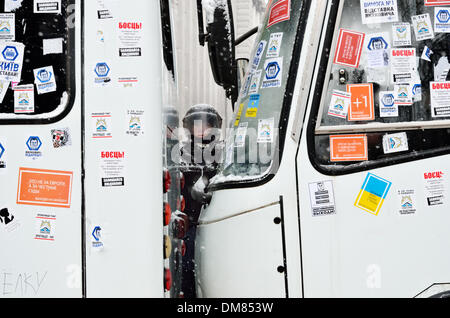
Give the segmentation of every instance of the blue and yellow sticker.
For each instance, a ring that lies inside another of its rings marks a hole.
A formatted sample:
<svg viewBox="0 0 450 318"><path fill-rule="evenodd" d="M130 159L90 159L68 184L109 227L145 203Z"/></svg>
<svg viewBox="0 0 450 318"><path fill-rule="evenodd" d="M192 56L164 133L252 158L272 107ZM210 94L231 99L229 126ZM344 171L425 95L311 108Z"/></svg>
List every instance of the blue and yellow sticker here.
<svg viewBox="0 0 450 318"><path fill-rule="evenodd" d="M257 116L259 105L260 99L260 95L258 94L254 94L256 95L251 95L249 101L246 113L246 117L249 118L256 118Z"/></svg>
<svg viewBox="0 0 450 318"><path fill-rule="evenodd" d="M378 215L389 191L392 185L392 183L386 180L371 173L369 173L366 178L359 194L355 202L355 206L365 211L375 215Z"/></svg>

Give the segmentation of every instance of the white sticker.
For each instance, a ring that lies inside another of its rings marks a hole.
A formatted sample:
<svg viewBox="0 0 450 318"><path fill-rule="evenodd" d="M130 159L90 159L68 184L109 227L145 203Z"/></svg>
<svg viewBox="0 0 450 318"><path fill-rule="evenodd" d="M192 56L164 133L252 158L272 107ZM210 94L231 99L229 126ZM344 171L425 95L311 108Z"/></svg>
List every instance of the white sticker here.
<svg viewBox="0 0 450 318"><path fill-rule="evenodd" d="M430 82L430 88L431 108L432 118L444 117L450 117L450 82Z"/></svg>
<svg viewBox="0 0 450 318"><path fill-rule="evenodd" d="M413 102L418 102L422 101L422 85L420 81L416 82L411 84L412 88L412 90L411 88L413 98Z"/></svg>
<svg viewBox="0 0 450 318"><path fill-rule="evenodd" d="M283 67L283 57L279 57L281 58L268 59L265 61L264 72L264 76L262 86L261 88L268 88L281 87L282 83Z"/></svg>
<svg viewBox="0 0 450 318"><path fill-rule="evenodd" d="M241 147L245 147L247 133L248 127L248 123L240 123L239 126L236 131L235 142L235 146L239 148Z"/></svg>
<svg viewBox="0 0 450 318"><path fill-rule="evenodd" d="M249 90L249 94L257 94L259 90L261 77L262 73L262 70L257 70L253 75L250 82Z"/></svg>
<svg viewBox="0 0 450 318"><path fill-rule="evenodd" d="M97 139L107 139L112 138L112 114L109 112L100 112L96 113L92 113L91 115L92 121L92 138Z"/></svg>
<svg viewBox="0 0 450 318"><path fill-rule="evenodd" d="M42 13L57 14L61 14L61 0L34 0L34 13Z"/></svg>
<svg viewBox="0 0 450 318"><path fill-rule="evenodd" d="M268 58L272 58L279 57L284 33L280 32L281 33L271 33L267 53L266 57Z"/></svg>
<svg viewBox="0 0 450 318"><path fill-rule="evenodd" d="M435 7L434 32L439 33L450 33L450 8L440 7Z"/></svg>
<svg viewBox="0 0 450 318"><path fill-rule="evenodd" d="M0 81L0 103L2 103L9 87L10 83L11 82L8 82Z"/></svg>
<svg viewBox="0 0 450 318"><path fill-rule="evenodd" d="M16 10L20 8L22 5L23 0L5 0L5 8L4 6L5 12L11 12Z"/></svg>
<svg viewBox="0 0 450 318"><path fill-rule="evenodd" d="M391 47L389 34L386 31L381 33L376 33L367 35L365 39L365 47L367 59L367 67L374 68L385 67L389 65L389 51L388 51Z"/></svg>
<svg viewBox="0 0 450 318"><path fill-rule="evenodd" d="M102 236L103 232L103 228L100 226L97 225L93 227L90 232L90 236L92 247L93 250L99 252L103 250L104 248L104 244Z"/></svg>
<svg viewBox="0 0 450 318"><path fill-rule="evenodd" d="M255 55L252 62L251 69L251 73L255 73L258 68L262 59L267 43L266 41L261 41L258 45Z"/></svg>
<svg viewBox="0 0 450 318"><path fill-rule="evenodd" d="M328 115L345 119L347 118L348 112L351 102L351 94L349 93L337 90L334 90L333 93L329 107L328 114Z"/></svg>
<svg viewBox="0 0 450 318"><path fill-rule="evenodd" d="M399 214L404 215L416 214L417 209L416 205L417 203L416 197L414 189L399 189L401 190L397 190L398 202L398 208Z"/></svg>
<svg viewBox="0 0 450 318"><path fill-rule="evenodd" d="M365 47L366 51L375 51L386 50L391 48L391 46L390 42L391 42L389 33L385 32L380 33L367 34L365 38Z"/></svg>
<svg viewBox="0 0 450 318"><path fill-rule="evenodd" d="M43 156L43 154L41 150L43 145L43 143L40 137L38 136L29 136L26 142L26 146L25 157L33 160L37 160Z"/></svg>
<svg viewBox="0 0 450 318"><path fill-rule="evenodd" d="M336 214L336 209L335 202L333 185L332 181L323 181L325 182L310 183L309 186L310 197L312 212L313 217L319 216L323 216Z"/></svg>
<svg viewBox="0 0 450 318"><path fill-rule="evenodd" d="M46 214L38 213L35 218L35 232L34 239L41 241L55 241L56 233L56 215L52 214Z"/></svg>
<svg viewBox="0 0 450 318"><path fill-rule="evenodd" d="M442 56L439 60L437 65L434 65L434 80L439 82L443 82L446 81L450 68L450 64L447 56Z"/></svg>
<svg viewBox="0 0 450 318"><path fill-rule="evenodd" d="M15 41L15 14L13 13L4 13L0 14L0 41Z"/></svg>
<svg viewBox="0 0 450 318"><path fill-rule="evenodd" d="M417 41L420 41L434 38L434 34L433 29L431 22L430 15L427 13L425 14L413 16L411 17L416 38Z"/></svg>
<svg viewBox="0 0 450 318"><path fill-rule="evenodd" d="M56 54L62 54L63 52L63 39L61 38L55 38L51 39L43 39L43 55Z"/></svg>
<svg viewBox="0 0 450 318"><path fill-rule="evenodd" d="M232 165L234 160L234 147L233 138L232 140L233 135L231 133L230 135L227 139L226 145L226 149L225 154L226 154L224 162L224 169L225 169Z"/></svg>
<svg viewBox="0 0 450 318"><path fill-rule="evenodd" d="M52 140L53 148L57 149L72 145L72 139L71 135L70 130L69 128L65 128L61 129L52 129L51 132L51 136Z"/></svg>
<svg viewBox="0 0 450 318"><path fill-rule="evenodd" d="M94 69L94 73L95 77L94 82L97 85L102 86L106 86L112 82L110 74L111 73L111 69L109 65L109 63L104 62L100 62L95 65Z"/></svg>
<svg viewBox="0 0 450 318"><path fill-rule="evenodd" d="M7 151L6 146L7 148L6 138L4 137L0 137L0 175L2 175L6 174L7 168L7 158L6 160L7 155Z"/></svg>
<svg viewBox="0 0 450 318"><path fill-rule="evenodd" d="M364 0L360 0L361 10L362 23L365 24L383 23L392 22L398 22L398 11L397 0L382 1Z"/></svg>
<svg viewBox="0 0 450 318"><path fill-rule="evenodd" d="M144 110L128 110L127 113L127 121L126 119L127 125L126 134L130 136L134 136L135 137L144 135Z"/></svg>
<svg viewBox="0 0 450 318"><path fill-rule="evenodd" d="M122 77L118 77L118 83L124 88L132 88L138 85L139 83L139 78L135 76L124 76Z"/></svg>
<svg viewBox="0 0 450 318"><path fill-rule="evenodd" d="M33 113L35 109L34 96L34 85L30 84L28 85L24 85L16 86L14 90L14 111L16 114L29 113Z"/></svg>
<svg viewBox="0 0 450 318"><path fill-rule="evenodd" d="M260 119L258 122L258 137L257 142L260 143L273 143L274 139L274 133L275 121L274 117L269 119Z"/></svg>
<svg viewBox="0 0 450 318"><path fill-rule="evenodd" d="M54 92L57 90L56 82L54 74L53 66L50 66L41 68L34 70L35 82L36 87L38 92L38 94L43 94L47 93Z"/></svg>
<svg viewBox="0 0 450 318"><path fill-rule="evenodd" d="M402 22L400 23L395 23L392 25L393 39L393 46L396 47L407 46L411 46L412 42L411 41L411 27L410 23L406 23Z"/></svg>
<svg viewBox="0 0 450 318"><path fill-rule="evenodd" d="M408 151L409 149L408 141L406 133L395 133L397 134L392 134L384 135L383 138L383 149L385 154L388 154L401 152Z"/></svg>
<svg viewBox="0 0 450 318"><path fill-rule="evenodd" d="M24 56L24 44L15 42L2 42L0 45L0 53L1 51L0 60L0 81L15 82L20 82Z"/></svg>
<svg viewBox="0 0 450 318"><path fill-rule="evenodd" d="M4 230L8 233L12 233L13 232L19 228L21 224L18 220L18 217L16 213L7 207L2 203L0 205L0 229Z"/></svg>
<svg viewBox="0 0 450 318"><path fill-rule="evenodd" d="M389 52L386 50L376 50L372 51L368 51L366 57L367 55L367 67L370 68L380 68L389 66Z"/></svg>
<svg viewBox="0 0 450 318"><path fill-rule="evenodd" d="M244 83L241 88L241 98L245 98L248 94L249 92L250 86L252 79L252 73L248 73L248 74Z"/></svg>
<svg viewBox="0 0 450 318"><path fill-rule="evenodd" d="M421 59L425 60L429 62L431 62L431 56L434 52L427 46L425 46L422 53L421 58Z"/></svg>
<svg viewBox="0 0 450 318"><path fill-rule="evenodd" d="M114 16L117 9L117 1L105 0L97 0L97 16L99 20L106 20L113 19Z"/></svg>
<svg viewBox="0 0 450 318"><path fill-rule="evenodd" d="M398 106L395 102L394 93L393 91L380 91L379 96L379 103L380 117L398 117L399 113L398 112Z"/></svg>
<svg viewBox="0 0 450 318"><path fill-rule="evenodd" d="M443 171L439 171L424 172L424 186L425 194L427 201L427 206L437 206L442 205L445 203L447 192L445 181L446 177Z"/></svg>
<svg viewBox="0 0 450 318"><path fill-rule="evenodd" d="M119 57L142 57L142 42L143 22L118 22L118 35Z"/></svg>
<svg viewBox="0 0 450 318"><path fill-rule="evenodd" d="M102 151L100 155L101 187L106 188L121 187L125 187L125 174L126 162L125 164L126 155L124 151Z"/></svg>
<svg viewBox="0 0 450 318"><path fill-rule="evenodd" d="M398 85L394 85L394 100L396 105L411 106L413 102L412 90L410 85L408 84L400 84Z"/></svg>
<svg viewBox="0 0 450 318"><path fill-rule="evenodd" d="M392 83L397 83L403 84L412 82L415 79L417 71L416 50L415 48L395 48L391 50L391 54L390 58L391 64L391 79Z"/></svg>

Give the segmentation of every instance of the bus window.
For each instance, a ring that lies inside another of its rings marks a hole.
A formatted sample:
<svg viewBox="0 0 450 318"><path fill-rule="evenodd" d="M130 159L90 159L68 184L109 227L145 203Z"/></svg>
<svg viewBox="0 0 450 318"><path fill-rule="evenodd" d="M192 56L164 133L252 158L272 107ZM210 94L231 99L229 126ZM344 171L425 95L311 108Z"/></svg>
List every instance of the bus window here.
<svg viewBox="0 0 450 318"><path fill-rule="evenodd" d="M309 127L310 157L318 169L325 173L337 174L351 172L438 155L450 150L450 91L450 62L448 58L450 54L450 9L442 7L425 5L425 1L414 1L402 0L386 2L359 0L341 0L331 6L331 18L336 24L331 23L326 31L325 42L315 94Z"/></svg>
<svg viewBox="0 0 450 318"><path fill-rule="evenodd" d="M50 2L44 1L22 0L24 1L6 1L0 9L0 124L33 124L54 122L63 118L70 110L73 104L75 90L74 53L74 35L75 9L74 0L66 0Z"/></svg>
<svg viewBox="0 0 450 318"><path fill-rule="evenodd" d="M228 133L222 171L212 182L212 189L234 185L241 186L243 181L247 187L253 182L262 182L276 173L282 154L293 88L295 81L295 76L298 65L298 60L303 34L297 30L307 21L305 17L307 9L304 1L279 0L270 2L260 30L258 34L256 44L235 109L235 113Z"/></svg>

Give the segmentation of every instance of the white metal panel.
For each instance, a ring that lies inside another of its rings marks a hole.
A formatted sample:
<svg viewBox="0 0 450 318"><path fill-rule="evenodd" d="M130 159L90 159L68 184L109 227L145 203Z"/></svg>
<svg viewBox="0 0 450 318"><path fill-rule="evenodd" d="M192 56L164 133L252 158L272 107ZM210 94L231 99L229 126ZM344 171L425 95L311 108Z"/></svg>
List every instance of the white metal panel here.
<svg viewBox="0 0 450 318"><path fill-rule="evenodd" d="M439 207L427 207L424 192L423 173L429 171L442 171L449 174L448 162L449 156L441 157L338 177L323 176L312 168L309 162L306 145L303 140L299 157L299 168L302 239L302 255L304 267L305 297L413 297L432 284L450 281L450 258L445 254L450 246L450 236L447 225L450 221L449 202ZM375 216L355 207L354 204L368 172L389 180L394 183L379 215ZM313 218L308 197L307 183L332 180L334 184L337 214L329 216ZM412 215L403 215L399 214L398 189L412 189L416 191L416 213Z"/></svg>
<svg viewBox="0 0 450 318"><path fill-rule="evenodd" d="M50 297L69 298L82 296L81 235L81 142L81 67L75 67L75 79L77 93L72 110L68 116L61 121L50 125L16 126L0 126L0 141L6 149L5 155L7 159L7 173L0 176L0 209L7 207L14 216L17 228L10 232L4 228L4 224L0 224L0 298L5 297L46 298ZM72 198L70 208L63 208L23 205L16 204L18 177L18 172L20 167L73 172ZM56 220L53 226L55 241L43 241L35 240L36 230L36 217L37 213L56 215ZM69 128L71 133L72 146L58 149L53 148L51 134L51 130ZM34 160L25 157L27 139L31 136L39 136L43 144L41 149L42 157ZM76 45L75 66L81 65L80 51L81 37L81 10L80 1L76 1L75 22Z"/></svg>
<svg viewBox="0 0 450 318"><path fill-rule="evenodd" d="M99 22L96 16L96 1L85 1L86 25L85 44L86 100L86 203L87 297L163 297L163 255L162 240L163 236L162 205L162 89L161 85L162 75L160 10L158 1L137 0L118 1L116 6L111 7L114 20ZM119 22L142 22L142 57L132 58L119 58L117 42ZM124 187L103 188L101 184L101 163L100 156L102 151L119 151L125 153ZM111 112L113 137L109 140L96 140L92 138L92 120L89 115L94 112ZM138 137L126 135L127 124L126 111L131 108L145 110L142 123L145 134ZM106 87L97 87L93 85L95 64L107 60L111 69L112 83ZM101 226L104 248L97 251L92 246L92 232L95 226ZM117 83L118 76L136 76L139 82L133 87L125 88ZM98 42L97 32L101 28L105 36L105 44Z"/></svg>
<svg viewBox="0 0 450 318"><path fill-rule="evenodd" d="M283 266L283 248L282 229L280 224L275 224L274 219L280 216L280 204L269 207L218 222L200 225L197 230L196 250L197 278L197 289L200 297L215 298L252 298L256 297L273 298L281 298L286 297L285 276L277 270L279 266Z"/></svg>

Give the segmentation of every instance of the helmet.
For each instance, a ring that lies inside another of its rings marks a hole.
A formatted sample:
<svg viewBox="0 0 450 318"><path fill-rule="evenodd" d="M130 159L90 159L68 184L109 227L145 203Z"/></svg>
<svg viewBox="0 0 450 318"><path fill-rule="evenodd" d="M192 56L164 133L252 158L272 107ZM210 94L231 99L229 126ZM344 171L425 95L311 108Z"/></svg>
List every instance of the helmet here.
<svg viewBox="0 0 450 318"><path fill-rule="evenodd" d="M163 112L164 121L164 125L169 127L172 130L176 130L179 126L179 115L178 110L173 106L169 105L164 107Z"/></svg>
<svg viewBox="0 0 450 318"><path fill-rule="evenodd" d="M183 127L187 129L193 134L195 123L197 121L202 121L203 127L221 129L222 127L222 118L213 106L206 104L199 104L191 107L187 112L183 120Z"/></svg>

